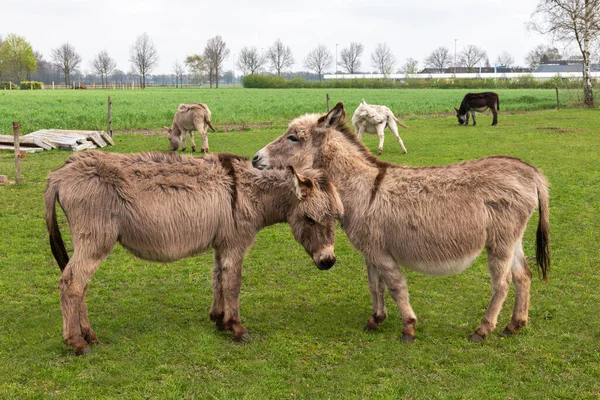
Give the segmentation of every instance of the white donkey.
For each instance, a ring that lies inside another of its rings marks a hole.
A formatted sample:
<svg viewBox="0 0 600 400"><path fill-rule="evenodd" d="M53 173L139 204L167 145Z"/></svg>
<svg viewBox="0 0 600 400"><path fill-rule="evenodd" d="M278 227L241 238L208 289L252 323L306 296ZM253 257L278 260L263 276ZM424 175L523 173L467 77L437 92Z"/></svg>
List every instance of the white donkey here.
<svg viewBox="0 0 600 400"><path fill-rule="evenodd" d="M388 107L381 105L368 105L363 98L361 103L355 111L352 118L352 124L358 137L362 140L362 136L365 131L369 133L377 134L379 137L378 155L382 153L384 140L384 128L389 127L402 149L404 153L408 153L399 134L397 124L405 128L409 128L394 116L393 112Z"/></svg>

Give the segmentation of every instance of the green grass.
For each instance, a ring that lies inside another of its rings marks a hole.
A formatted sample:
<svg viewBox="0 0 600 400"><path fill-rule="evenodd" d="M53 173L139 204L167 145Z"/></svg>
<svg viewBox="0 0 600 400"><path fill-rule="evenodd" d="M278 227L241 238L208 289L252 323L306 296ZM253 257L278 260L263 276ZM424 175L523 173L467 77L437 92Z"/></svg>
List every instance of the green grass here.
<svg viewBox="0 0 600 400"><path fill-rule="evenodd" d="M440 278L407 272L412 305L419 318L416 343L400 344L401 318L390 296L386 296L389 318L378 333L361 331L370 313L370 299L362 256L352 248L343 232L339 230L336 243L337 264L327 272L318 271L284 224L263 230L245 259L241 295L242 320L254 339L248 343L232 343L230 334L217 332L207 317L211 299L212 252L167 265L143 262L117 246L93 277L88 294L89 317L102 343L89 356L77 357L62 344L58 287L59 270L49 250L43 217L42 196L48 171L62 165L70 152L54 151L25 156L22 160L23 185L0 185L0 377L0 398L266 398L499 399L597 399L600 395L600 291L600 173L600 110L571 110L500 114L500 125L490 128L491 115L480 114L478 127L460 127L453 117L410 117L410 129L400 131L409 153L404 156L388 132L382 159L409 165L441 165L498 153L516 156L542 169L551 183L551 229L553 262L549 284L533 278L529 326L519 335L502 340L495 332L482 344L467 341L488 306L491 292L484 254L462 275ZM209 134L211 150L250 155L282 133L283 127ZM112 151L167 150L166 137L118 134ZM0 172L14 179L12 153L0 151ZM533 266L535 215L525 236L524 248ZM515 297L512 289L499 318L499 332L508 321ZM366 135L365 142L372 151L377 149L377 137ZM409 96L413 91L389 91L400 96ZM59 220L70 244L64 216Z"/></svg>
<svg viewBox="0 0 600 400"><path fill-rule="evenodd" d="M330 96L331 108L338 101L344 101L350 116L363 97L370 104L385 104L396 113L406 118L423 114L448 114L453 112L453 105L458 107L467 89L447 90L415 89L402 90L384 89L303 89L282 90L278 89L149 89L144 91L110 90L88 90L0 91L0 134L12 134L12 121L20 121L22 133L27 133L40 129L106 129L107 111L107 98L111 95L113 103L113 129L118 131L140 129L156 131L171 123L175 110L180 103L203 102L208 104L212 113L212 121L221 129L223 124L268 124L282 125L300 114L311 112L323 112L326 108L326 94ZM555 90L537 89L516 89L512 90L497 90L500 96L501 114L505 112L526 111L556 108ZM561 103L568 106L578 91L563 91Z"/></svg>

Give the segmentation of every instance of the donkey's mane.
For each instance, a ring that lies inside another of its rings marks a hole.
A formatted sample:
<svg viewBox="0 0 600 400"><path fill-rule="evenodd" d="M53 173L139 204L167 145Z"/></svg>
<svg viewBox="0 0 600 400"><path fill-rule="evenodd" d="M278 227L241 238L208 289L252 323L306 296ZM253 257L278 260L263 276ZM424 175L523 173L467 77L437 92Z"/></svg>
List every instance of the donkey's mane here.
<svg viewBox="0 0 600 400"><path fill-rule="evenodd" d="M381 170L390 167L398 167L397 165L378 159L358 138L355 132L344 122L336 127L336 130L342 134L344 138L357 148L359 152L370 165L378 168Z"/></svg>

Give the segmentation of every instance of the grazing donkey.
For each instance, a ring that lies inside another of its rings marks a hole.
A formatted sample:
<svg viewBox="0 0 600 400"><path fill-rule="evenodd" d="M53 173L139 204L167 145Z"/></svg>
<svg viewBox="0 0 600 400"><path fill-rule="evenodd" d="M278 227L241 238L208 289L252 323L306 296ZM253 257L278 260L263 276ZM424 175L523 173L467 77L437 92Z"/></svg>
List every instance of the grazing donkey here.
<svg viewBox="0 0 600 400"><path fill-rule="evenodd" d="M381 105L368 105L363 98L361 103L355 111L352 118L352 124L360 140L364 132L377 134L379 138L378 154L382 153L384 141L384 128L389 127L398 142L404 153L408 153L399 134L397 124L405 128L409 128L394 116L393 112L388 107Z"/></svg>
<svg viewBox="0 0 600 400"><path fill-rule="evenodd" d="M189 131L192 147L192 151L196 152L196 145L194 141L194 130L198 131L202 138L202 144L201 151L208 154L209 148L207 134L207 125L214 133L215 131L210 121L211 113L206 104L200 103L190 103L188 104L180 104L173 120L171 128L164 126L163 127L168 136L172 151L176 151L181 146L182 151L186 151L186 135Z"/></svg>
<svg viewBox="0 0 600 400"><path fill-rule="evenodd" d="M459 124L469 125L469 112L472 116L474 127L476 124L476 112L483 112L490 108L493 115L493 119L492 126L497 125L498 110L500 110L499 97L497 93L493 92L485 92L481 93L470 93L466 94L462 101L459 109L454 107Z"/></svg>
<svg viewBox="0 0 600 400"><path fill-rule="evenodd" d="M353 246L363 253L368 273L369 288L372 296L373 313L365 328L371 330L377 329L388 315L383 301L386 286L399 308L404 324L402 341L413 341L417 318L410 305L406 280L398 265L426 274L445 275L460 273L470 266L484 247L487 251L489 270L492 282L492 299L485 315L471 337L473 341L482 340L494 329L511 281L515 284L515 303L512 318L502 334L512 334L527 324L532 273L526 262L522 246L522 239L527 223L535 209L539 210L536 257L545 281L549 266L549 217L547 180L538 169L518 159L505 156L494 156L447 166L418 168L396 165L378 160L357 138L345 124L345 111L342 103L338 103L327 115L304 115L291 122L286 133L256 153L252 165L261 168L277 167L284 164L322 169L326 172L338 189L345 211L341 224Z"/></svg>
<svg viewBox="0 0 600 400"><path fill-rule="evenodd" d="M243 257L259 230L267 226L287 220L297 241L301 243L319 269L328 269L335 263L334 246L335 219L343 214L343 207L335 188L321 172L308 170L302 175L295 172L293 166L283 170L261 171L253 168L247 159L227 154L210 155L202 159L164 153L119 154L92 151L70 156L65 165L50 173L45 194L46 221L52 251L62 272L59 288L63 323L63 339L66 344L74 347L76 354L91 352L87 344L96 343L96 334L90 327L85 300L88 282L92 275L117 242L136 256L149 261L168 262L196 255L214 247L213 298L210 315L219 330L232 330L234 339L249 339L247 331L240 322L238 298L241 284L241 272ZM69 259L57 223L55 204L57 200L67 217L74 248L73 257Z"/></svg>

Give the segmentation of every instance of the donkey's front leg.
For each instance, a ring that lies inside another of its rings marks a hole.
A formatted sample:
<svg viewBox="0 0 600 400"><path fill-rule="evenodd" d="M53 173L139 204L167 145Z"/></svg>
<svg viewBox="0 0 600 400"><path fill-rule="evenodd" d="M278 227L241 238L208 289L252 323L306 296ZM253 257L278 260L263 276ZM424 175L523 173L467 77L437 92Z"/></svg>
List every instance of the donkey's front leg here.
<svg viewBox="0 0 600 400"><path fill-rule="evenodd" d="M392 297L396 303L402 316L403 325L401 342L410 342L414 341L416 322L417 324L417 318L410 304L407 282L404 275L394 260L390 256L380 257L375 263L375 266L379 271Z"/></svg>
<svg viewBox="0 0 600 400"><path fill-rule="evenodd" d="M241 320L239 310L239 296L241 285L242 266L245 247L243 248L215 248L215 257L219 258L221 266L221 288L223 307L222 322L224 329L232 331L234 340L251 340L245 327L241 324Z"/></svg>
<svg viewBox="0 0 600 400"><path fill-rule="evenodd" d="M473 126L477 125L476 124L476 113L473 109L473 111L471 111L471 113L473 121Z"/></svg>
<svg viewBox="0 0 600 400"><path fill-rule="evenodd" d="M225 330L225 326L223 322L224 314L224 305L222 283L222 269L223 269L219 253L215 251L214 256L214 265L212 273L212 283L213 299L210 311L209 317L216 325L217 329L222 331Z"/></svg>
<svg viewBox="0 0 600 400"><path fill-rule="evenodd" d="M384 141L384 134L385 124L381 124L377 126L377 134L379 138L378 155L382 154Z"/></svg>
<svg viewBox="0 0 600 400"><path fill-rule="evenodd" d="M380 326L387 318L388 314L385 305L385 289L386 289L384 281L377 268L374 264L368 261L365 256L368 275L368 284L372 299L372 315L367 322L364 328L366 330L377 330Z"/></svg>
<svg viewBox="0 0 600 400"><path fill-rule="evenodd" d="M183 153L186 149L187 135L187 131L184 129L182 129L181 132L181 142L182 146L181 147L181 151L183 151Z"/></svg>

